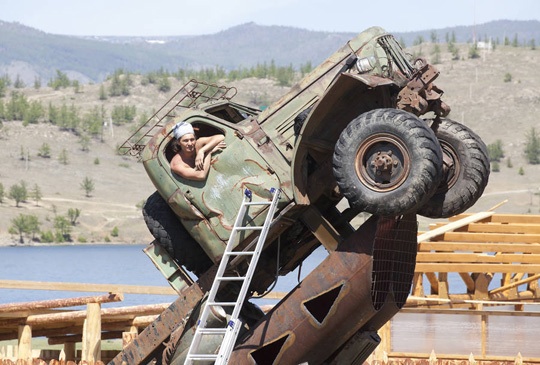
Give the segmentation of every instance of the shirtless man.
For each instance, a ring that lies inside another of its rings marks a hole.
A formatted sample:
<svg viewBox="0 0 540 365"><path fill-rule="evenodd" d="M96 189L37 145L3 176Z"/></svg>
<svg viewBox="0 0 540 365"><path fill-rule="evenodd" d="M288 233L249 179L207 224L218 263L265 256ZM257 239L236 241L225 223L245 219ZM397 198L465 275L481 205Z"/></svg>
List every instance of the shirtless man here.
<svg viewBox="0 0 540 365"><path fill-rule="evenodd" d="M220 134L212 136L196 139L193 128L188 122L179 122L173 129L173 133L176 140L175 151L176 153L172 159L170 165L172 171L176 174L186 179L198 181L205 181L209 171L212 153L220 151L226 147L224 140L224 135Z"/></svg>

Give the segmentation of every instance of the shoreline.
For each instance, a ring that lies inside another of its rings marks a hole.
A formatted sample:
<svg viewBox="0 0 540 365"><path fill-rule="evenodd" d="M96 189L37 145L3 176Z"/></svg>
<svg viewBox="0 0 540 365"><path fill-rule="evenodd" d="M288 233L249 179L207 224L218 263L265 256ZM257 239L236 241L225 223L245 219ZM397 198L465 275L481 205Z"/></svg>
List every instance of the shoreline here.
<svg viewBox="0 0 540 365"><path fill-rule="evenodd" d="M26 240L24 243L20 243L18 238L14 238L7 236L0 236L0 248L5 247L37 247L60 246L74 246L97 245L145 245L149 243L124 242L126 241L119 242L115 241L106 242L104 241L79 242L75 241L67 242L50 242L45 243L31 240Z"/></svg>

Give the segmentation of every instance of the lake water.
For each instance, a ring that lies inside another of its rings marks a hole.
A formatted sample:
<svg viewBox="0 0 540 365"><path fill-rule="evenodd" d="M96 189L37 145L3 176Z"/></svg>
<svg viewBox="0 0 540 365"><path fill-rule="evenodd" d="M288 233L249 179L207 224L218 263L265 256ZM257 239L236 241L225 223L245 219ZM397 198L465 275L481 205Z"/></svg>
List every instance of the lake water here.
<svg viewBox="0 0 540 365"><path fill-rule="evenodd" d="M61 245L57 246L34 246L0 247L0 279L7 280L112 284L147 285L169 287L168 283L146 255L142 251L145 245ZM96 294L91 293L35 290L0 289L0 303L6 303L76 297ZM163 295L146 295L124 294L124 301L106 304L106 306L119 306L173 302L178 297ZM281 277L275 287L275 291L289 291L298 283L298 270L285 277ZM324 249L319 249L312 255L313 259L306 261L300 273L301 280L326 256ZM262 301L261 304L275 303L275 301Z"/></svg>
<svg viewBox="0 0 540 365"><path fill-rule="evenodd" d="M168 287L168 283L142 251L145 245L74 245L62 246L0 247L0 279L8 280L143 285ZM481 332L480 317L473 315L441 315L398 313L392 321L392 352L419 352L428 353L435 349L436 354L450 353L480 355ZM537 340L540 336L540 317L490 317L488 325L490 329L488 333L488 355L515 356L519 352L525 357L540 357L540 346L537 346ZM98 293L4 289L0 289L0 303L9 303L96 295ZM321 247L305 262L299 276L298 271L279 279L274 291L288 291L298 283L298 277L303 278L324 259L326 253ZM169 303L175 300L177 296L125 294L122 302L104 304L104 307L123 306L162 303ZM457 276L449 275L451 292L457 292L463 284ZM257 304L275 303L275 301L263 300ZM535 310L539 307L526 306L526 311Z"/></svg>

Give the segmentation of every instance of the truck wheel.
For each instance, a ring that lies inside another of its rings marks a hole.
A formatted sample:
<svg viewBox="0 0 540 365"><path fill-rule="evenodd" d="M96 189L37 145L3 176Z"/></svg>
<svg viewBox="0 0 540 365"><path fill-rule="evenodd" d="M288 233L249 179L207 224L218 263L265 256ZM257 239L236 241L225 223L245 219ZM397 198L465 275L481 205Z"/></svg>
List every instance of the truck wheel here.
<svg viewBox="0 0 540 365"><path fill-rule="evenodd" d="M156 190L147 200L143 208L143 216L146 224L149 230L157 242L171 254L171 255L179 264L184 266L198 276L206 271L212 265L211 261L196 241L192 238L166 202Z"/></svg>
<svg viewBox="0 0 540 365"><path fill-rule="evenodd" d="M365 113L353 120L342 132L336 145L333 160L333 171L342 194L347 198L351 206L373 214L385 216L394 216L416 211L421 206L433 195L442 178L442 152L434 133L426 123L411 113L395 109L377 109Z"/></svg>
<svg viewBox="0 0 540 365"><path fill-rule="evenodd" d="M443 179L437 190L430 200L418 210L418 214L432 218L446 218L463 212L472 206L481 196L488 182L490 171L487 149L481 138L468 128L457 122L447 119L441 119L440 123L434 124L433 128L443 150Z"/></svg>

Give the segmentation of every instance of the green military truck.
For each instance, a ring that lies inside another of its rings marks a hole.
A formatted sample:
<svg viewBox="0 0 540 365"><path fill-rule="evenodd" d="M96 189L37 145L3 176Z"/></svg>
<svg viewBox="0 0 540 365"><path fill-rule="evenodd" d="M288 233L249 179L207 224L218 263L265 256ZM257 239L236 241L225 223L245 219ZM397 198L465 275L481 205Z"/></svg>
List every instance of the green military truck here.
<svg viewBox="0 0 540 365"><path fill-rule="evenodd" d="M280 276L293 271L321 244L332 254L355 237L359 230L350 223L360 212L371 213L374 223L363 228L369 237L379 230L383 221L415 220L415 214L433 218L447 217L463 212L472 206L482 194L488 180L490 170L486 147L480 138L466 126L447 118L451 108L441 100L442 92L433 82L440 73L423 59L411 60L393 36L375 26L359 34L312 71L279 100L263 111L233 102L236 89L190 80L141 129L125 142L121 149L138 157L142 162L157 191L148 198L143 211L145 221L156 240L179 264L201 277L220 262L246 188L259 200L270 200L272 188L281 190L277 214L273 222L250 287L250 294L264 294ZM172 156L173 128L179 120L191 123L198 137L219 133L224 135L227 148L214 157L206 181L186 180L172 173L169 166ZM300 362L319 363L336 356L336 351L371 320L363 320L339 341L320 353L307 350L290 358ZM412 276L410 265L414 268L414 255L405 259L408 272L397 272L398 281L404 285L405 300L394 293L395 312L404 304ZM244 250L254 242L257 232L237 237L236 250ZM249 220L254 225L262 224L266 207L250 209ZM245 260L237 260L232 270L241 274L247 266ZM280 363L289 363L281 348L273 358ZM374 260L363 273L374 282ZM181 336L173 341L178 360L182 341ZM415 234L407 236L415 255ZM377 330L384 322L378 319L370 328ZM321 284L320 293L331 289ZM323 348L317 339L312 346ZM276 343L265 338L261 343ZM366 244L373 246L376 238Z"/></svg>

